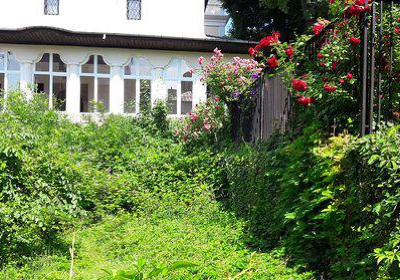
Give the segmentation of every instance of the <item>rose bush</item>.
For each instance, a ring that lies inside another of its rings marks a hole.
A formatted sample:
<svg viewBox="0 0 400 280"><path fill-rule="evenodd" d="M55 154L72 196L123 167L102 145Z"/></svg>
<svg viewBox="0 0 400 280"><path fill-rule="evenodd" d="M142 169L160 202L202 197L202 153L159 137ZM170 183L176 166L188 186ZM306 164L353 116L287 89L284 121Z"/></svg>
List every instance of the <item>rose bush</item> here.
<svg viewBox="0 0 400 280"><path fill-rule="evenodd" d="M196 72L201 76L201 80L212 89L212 94L227 104L240 102L251 98L252 94L249 88L252 84L259 76L264 65L259 63L253 59L246 59L235 57L231 60L225 60L224 56L220 50L216 48L213 53L212 57L207 61L202 57L199 58L200 69L194 70ZM277 66L277 60L272 60L268 63L275 67ZM263 42L262 46L272 44L269 42Z"/></svg>

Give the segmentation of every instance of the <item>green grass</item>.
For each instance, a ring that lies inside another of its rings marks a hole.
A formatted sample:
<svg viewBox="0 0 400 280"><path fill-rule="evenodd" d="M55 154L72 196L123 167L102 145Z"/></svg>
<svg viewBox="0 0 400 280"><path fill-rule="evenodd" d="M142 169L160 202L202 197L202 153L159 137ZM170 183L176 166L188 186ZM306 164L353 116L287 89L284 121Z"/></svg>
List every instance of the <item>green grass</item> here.
<svg viewBox="0 0 400 280"><path fill-rule="evenodd" d="M157 211L140 216L129 214L119 215L115 217L108 216L94 225L75 231L76 239L75 251L76 255L74 270L75 274L72 279L81 280L88 280L97 279L104 275L102 269L116 270L132 268L132 264L139 259L144 259L150 264L170 263L179 260L191 261L197 264L196 268L174 272L168 279L299 279L312 279L311 274L298 274L294 269L287 267L282 255L278 252L263 253L253 251L244 241L244 224L220 209L217 203L211 203L206 206L198 206L185 209L182 205L160 205ZM0 273L1 279L28 279L59 280L68 279L70 258L67 252L36 257L20 269L10 266ZM72 231L65 234L65 242L70 243L73 235ZM243 273L235 278L239 273Z"/></svg>

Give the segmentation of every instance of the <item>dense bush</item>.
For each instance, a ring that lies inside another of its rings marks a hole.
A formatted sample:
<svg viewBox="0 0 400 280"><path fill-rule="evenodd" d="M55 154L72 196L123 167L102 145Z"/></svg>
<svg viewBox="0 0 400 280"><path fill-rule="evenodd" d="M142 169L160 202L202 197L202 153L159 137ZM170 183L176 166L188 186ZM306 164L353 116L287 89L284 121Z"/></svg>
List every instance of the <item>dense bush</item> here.
<svg viewBox="0 0 400 280"><path fill-rule="evenodd" d="M91 121L84 125L71 123L62 115L47 109L47 100L39 94L28 100L21 92L9 93L6 104L1 104L5 109L0 114L0 195L0 224L3 229L0 234L0 260L35 254L57 238L59 232L71 227L77 218L97 218L110 213L116 214L122 211L140 212L145 204L148 209L150 204L142 203L153 197L175 201L184 201L188 207L195 200L211 198L213 188L218 188L218 172L213 173L215 165L209 151L187 155L183 145L169 138L168 123L164 104L159 104L140 119L112 115L103 119L101 125ZM157 202L155 201L152 209L157 212Z"/></svg>
<svg viewBox="0 0 400 280"><path fill-rule="evenodd" d="M0 237L0 262L13 257L13 253L18 252L19 255L34 254L36 250L51 242L56 237L55 232L69 225L73 217L79 216L80 191L78 187L81 177L79 167L69 160L69 151L60 151L57 142L49 140L58 138L66 127L73 126L53 112L46 110L46 101L42 98L36 98L28 102L22 94L17 92L9 95L5 108L0 114L0 224L1 228Z"/></svg>
<svg viewBox="0 0 400 280"><path fill-rule="evenodd" d="M316 125L304 130L302 135L295 138L285 137L272 140L253 147L243 147L236 152L229 151L225 160L229 185L227 189L227 205L237 213L249 221L249 228L254 235L253 243L265 248L284 244L288 254L333 279L398 279L399 267L399 210L398 206L399 194L398 188L400 180L398 173L400 159L398 155L400 139L397 127L385 129L374 135L359 139L348 134L326 140L324 135Z"/></svg>

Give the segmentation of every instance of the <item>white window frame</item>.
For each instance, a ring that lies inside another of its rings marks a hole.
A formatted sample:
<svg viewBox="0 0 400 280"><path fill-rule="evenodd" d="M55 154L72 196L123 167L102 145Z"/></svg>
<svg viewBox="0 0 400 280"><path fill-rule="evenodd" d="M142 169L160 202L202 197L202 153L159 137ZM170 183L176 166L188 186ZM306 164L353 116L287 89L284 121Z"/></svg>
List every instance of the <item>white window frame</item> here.
<svg viewBox="0 0 400 280"><path fill-rule="evenodd" d="M93 101L98 104L98 79L101 78L107 78L109 81L109 101L111 101L111 66L104 60L104 56L100 54L93 54L89 55L88 60L80 65L79 74L80 77L94 77L94 97ZM102 73L98 73L98 57L101 56L106 64L109 68L110 69L110 73L106 74ZM94 56L93 63L93 73L88 73L82 72L82 67L89 61L91 56ZM97 106L94 106L93 111L94 112L80 112L83 113L98 113ZM80 83L80 90L81 88L81 81ZM111 108L109 108L109 113L111 110ZM80 95L81 97L81 93L80 91Z"/></svg>
<svg viewBox="0 0 400 280"><path fill-rule="evenodd" d="M195 75L193 72L192 77L183 77L183 73L184 74L182 65L183 61L184 61L189 68L190 70L190 66L185 58L173 58L166 68L164 69L163 74L163 78L165 82L177 82L177 113L175 114L169 114L172 116L181 117L182 115L181 111L182 93L182 87L181 82L185 81L190 82L192 82L193 86L192 93L192 110L194 107L194 95ZM170 68L177 59L178 61L178 76L176 77L169 77L167 76L167 72L168 68ZM168 101L168 88L166 88L166 92L167 100L165 101Z"/></svg>
<svg viewBox="0 0 400 280"><path fill-rule="evenodd" d="M4 54L4 69L0 71L1 74L4 74L4 86L3 84L4 90L4 96L6 99L7 93L7 91L10 90L9 85L9 75L18 75L19 77L19 82L21 78L21 64L15 57L12 53L11 51L7 50L6 51L0 50L0 54ZM13 55L15 60L18 61L19 65L19 70L8 70L8 59L9 55Z"/></svg>
<svg viewBox="0 0 400 280"><path fill-rule="evenodd" d="M141 92L140 81L143 80L150 80L150 84L151 90L152 92L152 88L154 77L154 68L151 66L146 58L137 56L133 56L129 61L129 63L123 66L123 74L124 86L125 84L125 80L135 80L135 113L132 113L136 115L140 113L140 98ZM150 68L152 68L150 76L140 74L140 60L142 59L147 63ZM135 61L134 70L135 68L134 74L130 74L130 75L125 74L125 67L129 66L131 63L133 59ZM125 85L124 87L124 104L125 102ZM124 105L124 114L125 112L125 103ZM149 97L152 98L152 96ZM153 104L150 105L153 106Z"/></svg>
<svg viewBox="0 0 400 280"><path fill-rule="evenodd" d="M56 54L60 56L58 53L50 52L45 52L47 53L43 53L39 60L35 62L34 67L33 77L33 81L35 81L35 75L49 75L49 108L53 110L54 104L53 81L53 77L67 77L68 75L68 65L60 59L65 65L66 67L66 71L64 72L59 72L53 71L53 55ZM40 62L43 58L45 54L49 54L49 71L36 71L36 64ZM66 91L67 89L67 82L66 84Z"/></svg>

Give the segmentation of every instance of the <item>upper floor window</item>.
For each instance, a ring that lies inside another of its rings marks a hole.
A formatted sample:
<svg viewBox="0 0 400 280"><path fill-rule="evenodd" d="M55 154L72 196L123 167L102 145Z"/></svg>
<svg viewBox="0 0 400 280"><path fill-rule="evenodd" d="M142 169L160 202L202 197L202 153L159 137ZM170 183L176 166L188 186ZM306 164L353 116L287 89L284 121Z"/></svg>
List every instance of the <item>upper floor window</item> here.
<svg viewBox="0 0 400 280"><path fill-rule="evenodd" d="M44 0L44 14L47 15L58 15L59 13L59 0Z"/></svg>
<svg viewBox="0 0 400 280"><path fill-rule="evenodd" d="M132 20L140 20L141 18L141 0L127 0L127 19Z"/></svg>

